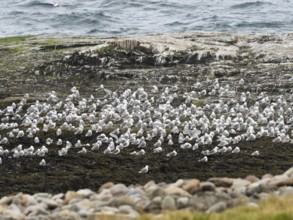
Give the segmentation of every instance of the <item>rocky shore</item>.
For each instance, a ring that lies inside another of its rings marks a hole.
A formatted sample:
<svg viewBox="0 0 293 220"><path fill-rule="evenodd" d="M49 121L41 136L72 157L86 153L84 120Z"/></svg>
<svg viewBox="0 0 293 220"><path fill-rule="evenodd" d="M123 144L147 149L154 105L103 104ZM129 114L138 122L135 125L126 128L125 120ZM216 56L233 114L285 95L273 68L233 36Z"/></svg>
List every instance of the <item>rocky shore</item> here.
<svg viewBox="0 0 293 220"><path fill-rule="evenodd" d="M270 196L293 196L293 168L291 168L280 175L273 176L269 174L264 175L260 178L250 175L243 179L239 178L230 178L226 177L220 178L211 178L206 181L201 181L197 179L180 179L173 183L156 183L152 180L144 185L139 185L135 184L127 186L120 183L107 182L100 187L98 191L94 191L89 189L83 189L56 194L51 194L43 192L37 193L32 195L21 193L14 195L2 197L0 200L0 211L1 219L19 220L22 219L30 220L39 219L45 220L58 219L69 219L73 220L86 219L135 219L139 218L141 214L150 213L157 215L168 211L185 210L207 212L205 213L217 212L221 212L229 208L242 205L243 206L258 208L258 203Z"/></svg>
<svg viewBox="0 0 293 220"><path fill-rule="evenodd" d="M106 94L100 91L101 83L106 88L119 94L128 89L134 91L143 86L146 92L150 92L154 85L162 91L167 88L175 88L174 92L178 94L172 105L177 107L185 102L187 96L194 91L199 94L191 103L199 107L220 101L217 96L210 95L216 82L228 91L233 91L233 97L240 98L243 92L251 94L247 100L247 105L253 104L266 95L270 100L267 104L278 102L280 96L287 101L285 109L291 109L293 78L293 35L253 35L245 36L222 33L188 33L133 37L108 38L94 37L40 36L15 37L0 39L0 111L14 103L21 103L24 96L28 96L26 109L33 102L46 100L52 89L61 99L67 97L71 88L75 86L86 99L92 95L102 99ZM47 166L39 166L40 158L31 158L27 159L10 157L0 165L1 178L0 183L1 188L0 213L8 219L45 219L101 219L105 215L120 215L119 219L135 218L144 213L160 213L166 210L188 209L209 212L219 211L242 204L257 207L257 202L271 194L276 195L291 194L293 179L292 171L293 161L292 142L272 142L273 137L263 137L250 142L241 142L238 146L242 149L239 154L211 155L208 163L198 163L200 152L192 154L179 148L179 155L171 159L155 154L146 154L143 158L133 159L130 153L133 149L126 150L118 155L103 156L102 152L94 152L88 155L76 154L80 149L72 149L73 153L63 158L55 157L60 147L52 144L47 157ZM21 138L15 142L8 143L7 149L12 150L18 142L29 147L33 141L28 138ZM147 164L151 164L149 173L140 175L138 171ZM68 137L62 133L61 138L68 138L74 143L82 136L78 135ZM224 94L221 99L228 104L231 97ZM0 129L1 139L8 134L4 129ZM83 137L82 142L94 143L91 139ZM258 149L261 153L255 157L250 154ZM169 151L175 150L165 144L164 148ZM225 178L214 178L217 176L225 176ZM174 140L179 138L174 134ZM263 175L269 172L273 175Z"/></svg>

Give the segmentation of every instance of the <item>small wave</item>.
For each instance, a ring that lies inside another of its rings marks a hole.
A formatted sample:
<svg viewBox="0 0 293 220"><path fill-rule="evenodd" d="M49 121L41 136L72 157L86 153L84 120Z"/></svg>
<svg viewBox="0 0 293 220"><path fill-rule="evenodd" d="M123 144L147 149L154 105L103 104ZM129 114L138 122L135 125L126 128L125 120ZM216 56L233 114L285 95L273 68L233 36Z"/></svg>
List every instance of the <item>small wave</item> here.
<svg viewBox="0 0 293 220"><path fill-rule="evenodd" d="M280 22L275 21L273 22L242 22L235 25L235 26L239 28L243 27L258 28L269 28L267 29L274 28L280 28L282 26Z"/></svg>
<svg viewBox="0 0 293 220"><path fill-rule="evenodd" d="M163 25L168 26L182 26L190 24L190 22L185 22L185 23L177 21L172 22L166 23Z"/></svg>
<svg viewBox="0 0 293 220"><path fill-rule="evenodd" d="M273 5L273 3L266 2L260 1L257 1L253 2L248 2L237 4L234 5L229 8L234 9L242 9L251 8L258 7L266 5Z"/></svg>
<svg viewBox="0 0 293 220"><path fill-rule="evenodd" d="M30 1L22 4L20 4L20 6L25 7L50 7L54 6L53 2L51 3L46 2L34 1Z"/></svg>

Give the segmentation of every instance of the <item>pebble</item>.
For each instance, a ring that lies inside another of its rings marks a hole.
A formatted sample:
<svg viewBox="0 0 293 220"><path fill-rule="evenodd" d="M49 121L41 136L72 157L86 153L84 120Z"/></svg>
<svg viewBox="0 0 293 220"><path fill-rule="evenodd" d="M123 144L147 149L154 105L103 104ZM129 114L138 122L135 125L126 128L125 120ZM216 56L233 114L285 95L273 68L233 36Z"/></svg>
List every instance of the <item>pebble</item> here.
<svg viewBox="0 0 293 220"><path fill-rule="evenodd" d="M292 169L289 170L280 175L273 176L269 174L264 176L260 179L251 175L243 179L239 178L211 178L207 181L201 181L197 179L179 180L174 183L157 183L150 181L143 186L139 185L132 185L128 187L123 184L115 184L111 182L106 183L99 188L98 192L88 189L82 189L54 195L47 193L37 193L33 195L19 193L15 195L0 197L0 207L1 219L10 219L14 220L23 219L35 220L62 219L74 220L85 219L98 219L105 215L109 219L137 219L142 212L146 212L158 214L165 211L173 211L181 209L188 209L207 212L208 213L224 211L228 207L232 207L242 205L258 208L258 201L266 199L272 196L284 196L293 195L293 178Z"/></svg>
<svg viewBox="0 0 293 220"><path fill-rule="evenodd" d="M221 201L211 206L206 212L208 213L215 212L219 212L224 211L227 207L227 206L226 202Z"/></svg>
<svg viewBox="0 0 293 220"><path fill-rule="evenodd" d="M187 180L183 183L182 188L184 190L191 194L193 194L199 191L200 185L200 181L197 179L189 179L191 180Z"/></svg>
<svg viewBox="0 0 293 220"><path fill-rule="evenodd" d="M203 191L214 191L215 189L215 184L211 182L201 182L200 185L200 190Z"/></svg>
<svg viewBox="0 0 293 220"><path fill-rule="evenodd" d="M167 196L163 198L162 203L161 205L163 210L169 210L171 211L176 210L176 206L174 198L170 196Z"/></svg>

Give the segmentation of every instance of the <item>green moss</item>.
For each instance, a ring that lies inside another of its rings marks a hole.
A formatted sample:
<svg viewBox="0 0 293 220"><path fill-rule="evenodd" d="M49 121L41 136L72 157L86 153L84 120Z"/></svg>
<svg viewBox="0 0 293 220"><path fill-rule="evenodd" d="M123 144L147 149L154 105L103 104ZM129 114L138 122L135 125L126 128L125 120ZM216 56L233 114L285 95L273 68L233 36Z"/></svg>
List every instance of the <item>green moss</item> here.
<svg viewBox="0 0 293 220"><path fill-rule="evenodd" d="M48 38L44 41L39 43L46 45L47 46L53 46L59 44L60 44L60 39L56 38Z"/></svg>
<svg viewBox="0 0 293 220"><path fill-rule="evenodd" d="M5 44L3 45L7 44L5 45L10 44L22 44L25 40L26 42L26 39L31 37L33 36L16 36L12 37L0 38L0 44Z"/></svg>
<svg viewBox="0 0 293 220"><path fill-rule="evenodd" d="M202 99L196 99L194 100L193 100L192 104L196 105L198 107L203 107L205 103L206 102Z"/></svg>
<svg viewBox="0 0 293 220"><path fill-rule="evenodd" d="M97 50L97 52L100 56L104 57L105 56L113 56L113 55L122 51L122 48L121 48L115 44L110 44Z"/></svg>
<svg viewBox="0 0 293 220"><path fill-rule="evenodd" d="M19 53L24 51L24 46L17 46L9 48L9 51L12 53Z"/></svg>
<svg viewBox="0 0 293 220"><path fill-rule="evenodd" d="M196 46L198 45L193 45L188 49L191 51L205 50L203 48Z"/></svg>

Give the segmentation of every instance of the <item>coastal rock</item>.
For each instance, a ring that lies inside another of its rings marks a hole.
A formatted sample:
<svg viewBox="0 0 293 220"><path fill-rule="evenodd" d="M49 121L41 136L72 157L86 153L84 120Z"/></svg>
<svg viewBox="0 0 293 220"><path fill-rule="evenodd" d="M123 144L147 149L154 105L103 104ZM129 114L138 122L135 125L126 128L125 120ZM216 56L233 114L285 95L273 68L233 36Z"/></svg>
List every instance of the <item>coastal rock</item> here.
<svg viewBox="0 0 293 220"><path fill-rule="evenodd" d="M203 193L205 194L197 195L193 195L190 199L188 203L188 207L190 207L194 209L195 210L201 211L205 211L215 204L219 201L219 199L216 195L212 194Z"/></svg>
<svg viewBox="0 0 293 220"><path fill-rule="evenodd" d="M110 201L108 204L108 206L114 207L118 207L117 208L123 205L128 205L132 207L134 206L134 204L133 199L129 196L125 195L117 198L114 198L111 200Z"/></svg>
<svg viewBox="0 0 293 220"><path fill-rule="evenodd" d="M243 179L237 178L239 179L235 179L232 186L231 185L232 192L236 193L237 194L245 194L246 192L247 185L248 187L251 183L250 181Z"/></svg>
<svg viewBox="0 0 293 220"><path fill-rule="evenodd" d="M161 197L157 197L153 199L153 200L146 204L146 205L143 210L146 212L155 213L160 213L161 209L161 205L162 199Z"/></svg>
<svg viewBox="0 0 293 220"><path fill-rule="evenodd" d="M165 189L165 191L166 193L171 196L176 197L176 196L179 197L190 197L191 195L189 193L182 189L171 185L169 186Z"/></svg>
<svg viewBox="0 0 293 220"><path fill-rule="evenodd" d="M111 191L107 189L103 190L98 194L95 194L90 197L91 200L98 200L104 202L109 202L113 197Z"/></svg>
<svg viewBox="0 0 293 220"><path fill-rule="evenodd" d="M114 183L112 182L106 182L108 183L104 183L99 189L99 193L100 192L104 189L109 189L114 186Z"/></svg>
<svg viewBox="0 0 293 220"><path fill-rule="evenodd" d="M149 194L151 199L155 197L159 197L157 196L162 197L163 197L167 195L167 192L163 189L159 187L157 188L150 192L152 193Z"/></svg>
<svg viewBox="0 0 293 220"><path fill-rule="evenodd" d="M174 183L169 184L169 186L178 187L178 188L182 187L182 185L186 182L182 179L179 179Z"/></svg>
<svg viewBox="0 0 293 220"><path fill-rule="evenodd" d="M7 219L8 220L25 220L25 218L26 218L24 214L23 214L18 210L19 211L15 210L6 209L6 210L1 213L1 218L5 220Z"/></svg>
<svg viewBox="0 0 293 220"><path fill-rule="evenodd" d="M183 209L188 207L189 198L187 197L181 197L177 199L177 209Z"/></svg>
<svg viewBox="0 0 293 220"><path fill-rule="evenodd" d="M193 194L199 191L200 185L200 181L197 179L191 179L189 180L185 180L182 186L182 189L186 191L191 194Z"/></svg>
<svg viewBox="0 0 293 220"><path fill-rule="evenodd" d="M227 207L227 206L226 202L221 201L213 205L209 208L208 209L206 212L207 213L216 212L220 212L224 211Z"/></svg>
<svg viewBox="0 0 293 220"><path fill-rule="evenodd" d="M92 190L88 189L81 189L76 192L77 194L82 196L82 198L88 198L92 195L95 194Z"/></svg>
<svg viewBox="0 0 293 220"><path fill-rule="evenodd" d="M11 202L12 204L12 202L14 198L14 196L5 196L1 198L0 201L0 205L9 205Z"/></svg>
<svg viewBox="0 0 293 220"><path fill-rule="evenodd" d="M293 167L289 169L285 172L284 173L283 175L290 177L293 177Z"/></svg>
<svg viewBox="0 0 293 220"><path fill-rule="evenodd" d="M110 188L110 190L112 194L112 195L116 196L120 196L124 194L128 191L128 188L123 184L117 184L113 186Z"/></svg>
<svg viewBox="0 0 293 220"><path fill-rule="evenodd" d="M38 204L27 207L23 212L26 216L33 216L44 215L48 215L49 213L46 208L48 207L44 204L40 203L38 203Z"/></svg>
<svg viewBox="0 0 293 220"><path fill-rule="evenodd" d="M283 186L293 186L293 177L292 177L285 175L278 175L280 176L276 176L270 179L270 181L268 181L267 186L273 188L275 188Z"/></svg>
<svg viewBox="0 0 293 220"><path fill-rule="evenodd" d="M164 210L176 210L176 206L174 198L170 196L165 196L162 201L162 205L161 203L162 207L160 207Z"/></svg>
<svg viewBox="0 0 293 220"><path fill-rule="evenodd" d="M65 195L65 202L72 202L74 200L78 200L84 198L84 195L80 194L76 193L78 192L72 191L68 191Z"/></svg>
<svg viewBox="0 0 293 220"><path fill-rule="evenodd" d="M245 177L245 181L246 180L252 183L259 181L259 177L258 179L257 177L253 175L249 175Z"/></svg>
<svg viewBox="0 0 293 220"><path fill-rule="evenodd" d="M214 183L216 187L230 187L233 183L235 179L233 178L221 178L213 177L215 178L211 178L206 181L213 183Z"/></svg>
<svg viewBox="0 0 293 220"><path fill-rule="evenodd" d="M200 190L203 191L214 191L215 189L215 184L210 182L201 182L200 185Z"/></svg>
<svg viewBox="0 0 293 220"><path fill-rule="evenodd" d="M257 194L261 192L262 190L260 181L253 183L248 186L246 192L247 195L250 196L254 194Z"/></svg>
<svg viewBox="0 0 293 220"><path fill-rule="evenodd" d="M62 211L51 214L51 218L55 219L70 220L82 220L78 213L74 212L75 211L66 210L62 210Z"/></svg>
<svg viewBox="0 0 293 220"><path fill-rule="evenodd" d="M119 213L124 214L126 214L130 216L130 217L137 218L139 217L139 213L130 206L128 205L123 205L119 207Z"/></svg>
<svg viewBox="0 0 293 220"><path fill-rule="evenodd" d="M273 175L271 174L264 174L261 179L263 180L264 179L269 179L273 178Z"/></svg>

